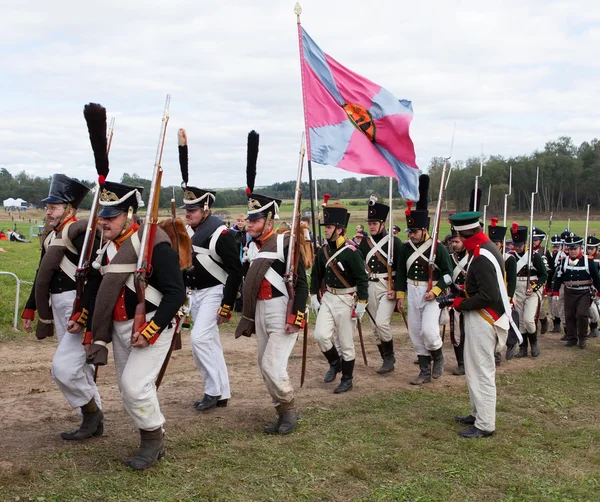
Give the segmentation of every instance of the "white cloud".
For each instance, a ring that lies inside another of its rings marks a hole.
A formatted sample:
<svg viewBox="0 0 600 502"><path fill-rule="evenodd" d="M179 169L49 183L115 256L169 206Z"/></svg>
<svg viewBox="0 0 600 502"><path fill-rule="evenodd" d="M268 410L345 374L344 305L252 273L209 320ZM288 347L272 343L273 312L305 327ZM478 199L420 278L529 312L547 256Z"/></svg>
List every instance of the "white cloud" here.
<svg viewBox="0 0 600 502"><path fill-rule="evenodd" d="M31 0L4 6L0 23L0 81L4 98L0 103L0 166L45 176L56 170L88 179L94 178L93 159L82 114L83 105L90 101L101 102L117 121L111 157L111 178L118 179L125 172L151 177L165 93L172 93L171 113L163 165L165 183L179 184L175 133L180 126L187 129L190 143L191 181L205 187L244 186L246 132L254 128L262 134L257 185L294 179L303 122L296 27L292 0L216 1L107 0L96 6L80 2ZM431 157L447 155L454 121L457 125L454 159L477 155L483 142L485 154L524 155L561 135L571 135L576 143L598 136L600 98L597 89L600 62L596 53L600 43L600 10L593 1L543 0L490 2L425 0L421 2L306 0L302 23L319 45L342 64L384 86L400 98L412 99L415 112L412 130L419 165L426 168ZM315 176L342 178L352 174L331 168L315 166Z"/></svg>

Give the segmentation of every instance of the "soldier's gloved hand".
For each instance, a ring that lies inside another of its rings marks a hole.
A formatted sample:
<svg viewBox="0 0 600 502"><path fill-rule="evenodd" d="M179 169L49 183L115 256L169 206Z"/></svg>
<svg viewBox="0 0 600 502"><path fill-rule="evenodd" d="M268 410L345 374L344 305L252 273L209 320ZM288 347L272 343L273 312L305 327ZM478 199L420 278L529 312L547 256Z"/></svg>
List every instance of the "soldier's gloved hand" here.
<svg viewBox="0 0 600 502"><path fill-rule="evenodd" d="M311 307L315 314L318 314L320 307L320 303L316 294L312 295L311 296Z"/></svg>
<svg viewBox="0 0 600 502"><path fill-rule="evenodd" d="M446 296L440 296L436 298L438 305L441 310L447 307L449 307L453 306L454 301L455 297L454 295L448 295Z"/></svg>
<svg viewBox="0 0 600 502"><path fill-rule="evenodd" d="M366 311L367 303L362 303L360 302L356 304L355 311L357 317L358 317L360 321L364 315Z"/></svg>

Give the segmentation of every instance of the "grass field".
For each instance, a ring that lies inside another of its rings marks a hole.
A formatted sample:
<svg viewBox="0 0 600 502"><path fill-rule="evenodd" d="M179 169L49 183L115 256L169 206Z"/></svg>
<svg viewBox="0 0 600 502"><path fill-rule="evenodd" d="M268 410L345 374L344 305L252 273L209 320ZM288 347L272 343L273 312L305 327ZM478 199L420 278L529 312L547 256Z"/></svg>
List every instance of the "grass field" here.
<svg viewBox="0 0 600 502"><path fill-rule="evenodd" d="M133 473L121 466L110 431L102 441L70 445L59 444L53 449L32 454L30 463L14 469L0 460L0 500L64 501L69 500L215 500L247 501L317 500L338 501L598 501L600 490L600 349L594 342L588 351L568 351L556 343L541 356L554 359L531 369L505 372L498 379L498 436L480 441L459 439L453 416L470 410L465 385L441 385L419 389L381 390L374 386L370 392L336 400L328 391L318 403L304 406L299 429L288 437L265 437L255 425L226 426L215 422L172 423L167 435L168 457L155 468L143 473ZM39 244L0 243L0 270L8 270L31 282L39 259ZM0 298L0 352L19 343L24 334L11 331L15 282L3 277ZM222 336L232 336L232 325L222 330ZM12 460L9 451L1 451L0 459ZM23 286L21 305L31 289ZM39 385L32 381L29 388L35 394ZM10 383L1 390L10 395ZM572 223L577 230L583 222Z"/></svg>

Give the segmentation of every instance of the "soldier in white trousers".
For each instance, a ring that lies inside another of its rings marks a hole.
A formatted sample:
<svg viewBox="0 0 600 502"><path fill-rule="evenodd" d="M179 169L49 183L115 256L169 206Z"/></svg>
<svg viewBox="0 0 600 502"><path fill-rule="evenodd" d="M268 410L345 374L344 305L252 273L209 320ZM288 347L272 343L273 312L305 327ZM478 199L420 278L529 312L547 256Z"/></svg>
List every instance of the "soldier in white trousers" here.
<svg viewBox="0 0 600 502"><path fill-rule="evenodd" d="M100 197L102 228L107 242L98 258L103 276L93 308L89 308L92 319L92 338L87 361L99 364L106 364L107 356L106 344L112 340L117 379L123 405L140 434L140 446L137 452L123 463L134 470L145 470L165 455L164 433L163 428L165 419L160 409L155 381L166 359L178 322L176 316L186 297L183 276L179 266L179 258L165 232L158 228L151 243L152 255L151 260L152 274L148 276L145 291L146 322L134 331L134 318L138 301L132 276L136 266L142 230L133 217L142 201L141 196L142 188L107 181Z"/></svg>
<svg viewBox="0 0 600 502"><path fill-rule="evenodd" d="M191 333L192 351L194 362L204 378L204 396L193 404L197 410L205 412L216 407L226 407L231 396L229 378L218 327L230 319L242 278L242 266L234 234L227 229L223 221L212 213L211 208L215 200L216 192L186 185L183 198L188 234L192 241L192 268L187 271L185 280L190 293L190 314L194 321Z"/></svg>
<svg viewBox="0 0 600 502"><path fill-rule="evenodd" d="M103 435L103 417L98 389L94 381L94 367L86 363L86 356L83 343L83 332L86 325L87 311L73 313L76 290L75 272L83 246L84 236L82 232L88 222L77 222L76 211L89 191L86 186L62 174L55 174L52 179L48 197L44 199L47 225L53 228L44 241L40 264L34 285L22 316L25 330L30 332L36 309L40 313L36 337L41 338L52 334L52 323L58 340L58 346L52 361L52 376L70 405L81 412L83 419L78 430L60 433L64 440L79 440ZM87 293L93 296L92 290L97 288L99 273L92 269L88 274ZM65 250L57 267L48 266L48 260L53 260L57 248L64 246ZM80 229L72 241L67 237L74 224ZM51 303L52 320L42 318L47 310ZM36 297L45 300L36 302ZM46 288L46 292L39 289Z"/></svg>
<svg viewBox="0 0 600 502"><path fill-rule="evenodd" d="M459 432L460 436L466 438L482 438L492 436L495 431L496 401L495 366L495 352L501 351L506 343L510 321L510 307L504 279L504 259L496 246L482 230L479 222L480 212L464 212L449 217L471 258L468 265L463 297L440 299L440 306L449 305L463 313L465 334L464 361L466 378L472 410L470 415L455 417L456 422L470 426L467 430Z"/></svg>

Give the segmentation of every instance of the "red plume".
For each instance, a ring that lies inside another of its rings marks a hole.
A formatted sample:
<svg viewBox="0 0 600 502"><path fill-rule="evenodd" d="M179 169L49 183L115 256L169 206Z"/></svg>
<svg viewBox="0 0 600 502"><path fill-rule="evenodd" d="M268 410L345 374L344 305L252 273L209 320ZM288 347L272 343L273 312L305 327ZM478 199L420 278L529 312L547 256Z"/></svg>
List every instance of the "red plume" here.
<svg viewBox="0 0 600 502"><path fill-rule="evenodd" d="M411 200L407 200L407 208L405 212L405 213L407 216L410 215L412 209L413 201Z"/></svg>
<svg viewBox="0 0 600 502"><path fill-rule="evenodd" d="M491 225L492 227L496 227L499 220L497 219L499 218L492 217L491 220Z"/></svg>
<svg viewBox="0 0 600 502"><path fill-rule="evenodd" d="M512 232L515 233L517 232L518 228L518 224L517 222L513 222L512 225Z"/></svg>
<svg viewBox="0 0 600 502"><path fill-rule="evenodd" d="M324 200L322 204L322 207L326 207L330 198L331 198L331 195L327 193L325 193L323 197Z"/></svg>

